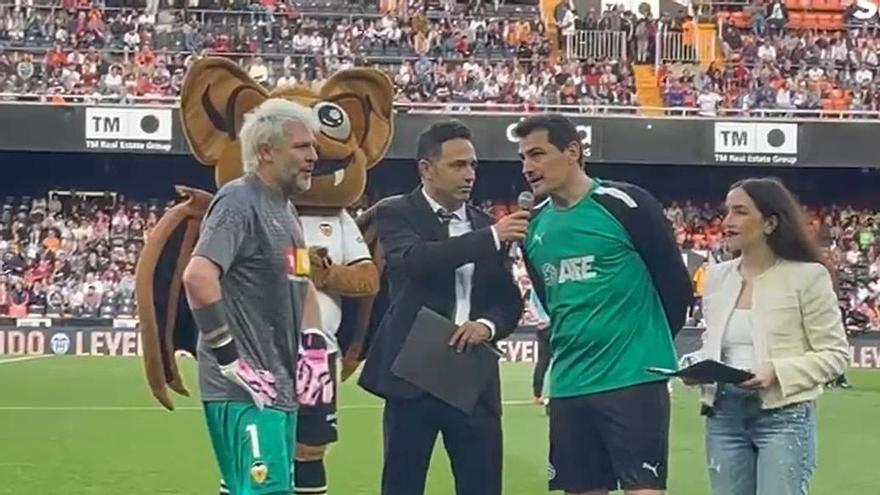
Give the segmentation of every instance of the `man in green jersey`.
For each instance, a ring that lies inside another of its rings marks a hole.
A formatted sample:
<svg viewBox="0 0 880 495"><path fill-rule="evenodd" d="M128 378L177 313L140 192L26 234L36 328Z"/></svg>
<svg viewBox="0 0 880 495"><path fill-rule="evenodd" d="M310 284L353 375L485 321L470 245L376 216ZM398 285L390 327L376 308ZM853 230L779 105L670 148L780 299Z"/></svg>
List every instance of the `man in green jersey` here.
<svg viewBox="0 0 880 495"><path fill-rule="evenodd" d="M661 206L646 190L627 184L590 178L583 169L581 142L574 124L561 115L539 115L523 120L515 128L525 177L538 197L548 197L534 213L523 248L534 287L551 320L550 429L550 489L573 494L599 495L622 488L630 495L653 495L665 492L668 467L669 392L665 378L646 372L647 367L676 368L677 360L672 339L684 324L687 308L693 295L689 277Z"/></svg>

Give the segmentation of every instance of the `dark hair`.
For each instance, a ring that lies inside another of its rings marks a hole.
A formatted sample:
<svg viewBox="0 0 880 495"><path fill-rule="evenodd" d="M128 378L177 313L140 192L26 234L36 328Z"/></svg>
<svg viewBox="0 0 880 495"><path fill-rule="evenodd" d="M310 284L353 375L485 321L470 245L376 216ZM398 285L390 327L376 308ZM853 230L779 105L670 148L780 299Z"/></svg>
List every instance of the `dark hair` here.
<svg viewBox="0 0 880 495"><path fill-rule="evenodd" d="M461 122L457 120L452 119L436 122L422 131L418 138L416 156L417 160L427 160L432 162L440 157L443 143L455 139L464 139L471 140L472 135L470 129Z"/></svg>
<svg viewBox="0 0 880 495"><path fill-rule="evenodd" d="M828 259L824 256L817 239L808 232L807 221L799 202L780 180L775 178L750 178L735 183L730 190L739 188L745 191L765 218L776 217L777 225L773 232L767 236L768 244L776 256L789 261L812 262L825 265L836 284L836 277Z"/></svg>
<svg viewBox="0 0 880 495"><path fill-rule="evenodd" d="M559 114L538 114L527 118L521 121L514 127L513 132L514 136L520 139L524 138L534 132L542 130L546 130L548 134L548 141L555 146L558 150L563 151L573 142L577 145L579 157L582 152L580 139L576 127L573 122L564 116Z"/></svg>

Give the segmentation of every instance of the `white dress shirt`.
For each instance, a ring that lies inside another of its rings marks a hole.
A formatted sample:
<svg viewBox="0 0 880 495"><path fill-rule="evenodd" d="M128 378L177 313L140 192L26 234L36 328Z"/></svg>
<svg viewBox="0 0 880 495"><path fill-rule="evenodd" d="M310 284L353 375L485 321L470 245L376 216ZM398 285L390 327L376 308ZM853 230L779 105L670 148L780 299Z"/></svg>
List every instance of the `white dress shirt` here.
<svg viewBox="0 0 880 495"><path fill-rule="evenodd" d="M456 268L455 285L456 295L455 318L453 322L457 325L461 325L470 319L471 298L474 263L469 263ZM473 230L471 223L467 216L466 204L464 204L453 212L448 212L453 216L448 225L449 237L455 237L463 235ZM432 198L422 189L424 197L435 214L440 210L446 209ZM482 318L475 320L487 326L490 331L490 338L494 338L496 331L495 324L490 320ZM501 245L496 229L493 225L491 228L496 247L500 251Z"/></svg>

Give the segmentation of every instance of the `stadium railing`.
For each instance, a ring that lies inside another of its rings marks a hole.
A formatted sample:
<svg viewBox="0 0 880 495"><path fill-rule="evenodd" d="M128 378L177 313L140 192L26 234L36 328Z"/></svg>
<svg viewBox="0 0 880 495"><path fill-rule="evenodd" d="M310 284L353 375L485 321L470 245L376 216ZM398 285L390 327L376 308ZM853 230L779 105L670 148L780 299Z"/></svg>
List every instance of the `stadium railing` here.
<svg viewBox="0 0 880 495"><path fill-rule="evenodd" d="M739 119L781 119L801 121L818 121L864 119L880 120L880 111L803 109L718 109L717 115L702 115L698 107L668 107L593 105L532 105L504 103L469 102L395 102L394 107L396 112L495 115L507 116L514 115L526 115L542 112L555 112L574 116L595 115L622 117L638 117L642 114L656 115L660 118L712 118L717 117ZM128 96L125 103L117 96L56 94L39 95L35 94L0 93L0 104L5 105L106 106L177 107L180 99L175 96ZM60 98L65 101L52 101L53 98Z"/></svg>
<svg viewBox="0 0 880 495"><path fill-rule="evenodd" d="M269 42L264 44L254 52L223 51L219 52L206 48L199 52L172 48L176 41L163 42L154 45L150 52L156 56L186 56L208 53L212 56L221 56L232 59L252 59L260 56L263 60L281 62L286 59L300 67L319 56L310 48L305 52L293 51L292 45L288 42L281 43ZM370 64L401 65L407 61L414 62L421 58L412 45L407 43L384 46L378 41L371 45L365 44L358 47L359 51L332 56L334 58L351 58L362 57ZM508 62L515 58L515 47L504 45L491 48L475 49L473 56L482 61L493 63ZM96 49L97 53L115 58L111 63L129 64L138 53L136 49L117 47ZM54 50L52 46L9 46L0 48L7 53L20 52L42 57ZM457 52L445 53L424 55L430 59L442 58L448 63L462 63L470 58ZM83 54L88 50L78 50Z"/></svg>
<svg viewBox="0 0 880 495"><path fill-rule="evenodd" d="M696 64L708 60L714 60L717 49L718 36L713 32L697 29L691 33L676 31L657 31L655 38L655 66L658 67L665 62L679 62Z"/></svg>
<svg viewBox="0 0 880 495"><path fill-rule="evenodd" d="M565 37L565 54L568 59L614 59L624 61L629 58L627 47L627 33L618 31L602 31L580 30Z"/></svg>

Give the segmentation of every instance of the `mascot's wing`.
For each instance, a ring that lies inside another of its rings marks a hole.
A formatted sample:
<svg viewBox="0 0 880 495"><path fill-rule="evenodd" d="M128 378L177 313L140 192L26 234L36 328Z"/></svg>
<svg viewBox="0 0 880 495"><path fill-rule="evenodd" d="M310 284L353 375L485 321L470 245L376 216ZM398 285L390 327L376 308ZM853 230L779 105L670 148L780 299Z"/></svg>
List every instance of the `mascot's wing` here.
<svg viewBox="0 0 880 495"><path fill-rule="evenodd" d="M204 191L178 186L177 191L188 198L185 202L174 207L165 213L149 235L136 267L136 290L139 324L142 339L144 365L148 383L154 397L169 410L173 410L174 406L167 392L168 387L181 395L190 396L183 383L175 359L175 351L184 350L195 356L197 331L182 288L181 276L189 260L197 238L201 221L210 203L211 195Z"/></svg>
<svg viewBox="0 0 880 495"><path fill-rule="evenodd" d="M385 273L385 262L384 253L375 227L375 212L381 201L360 215L356 221L363 234L364 240L370 250L373 261L379 274L379 291L374 297L342 298L342 319L337 336L342 354L341 380L345 381L352 376L366 356L370 341L389 305L387 279Z"/></svg>

